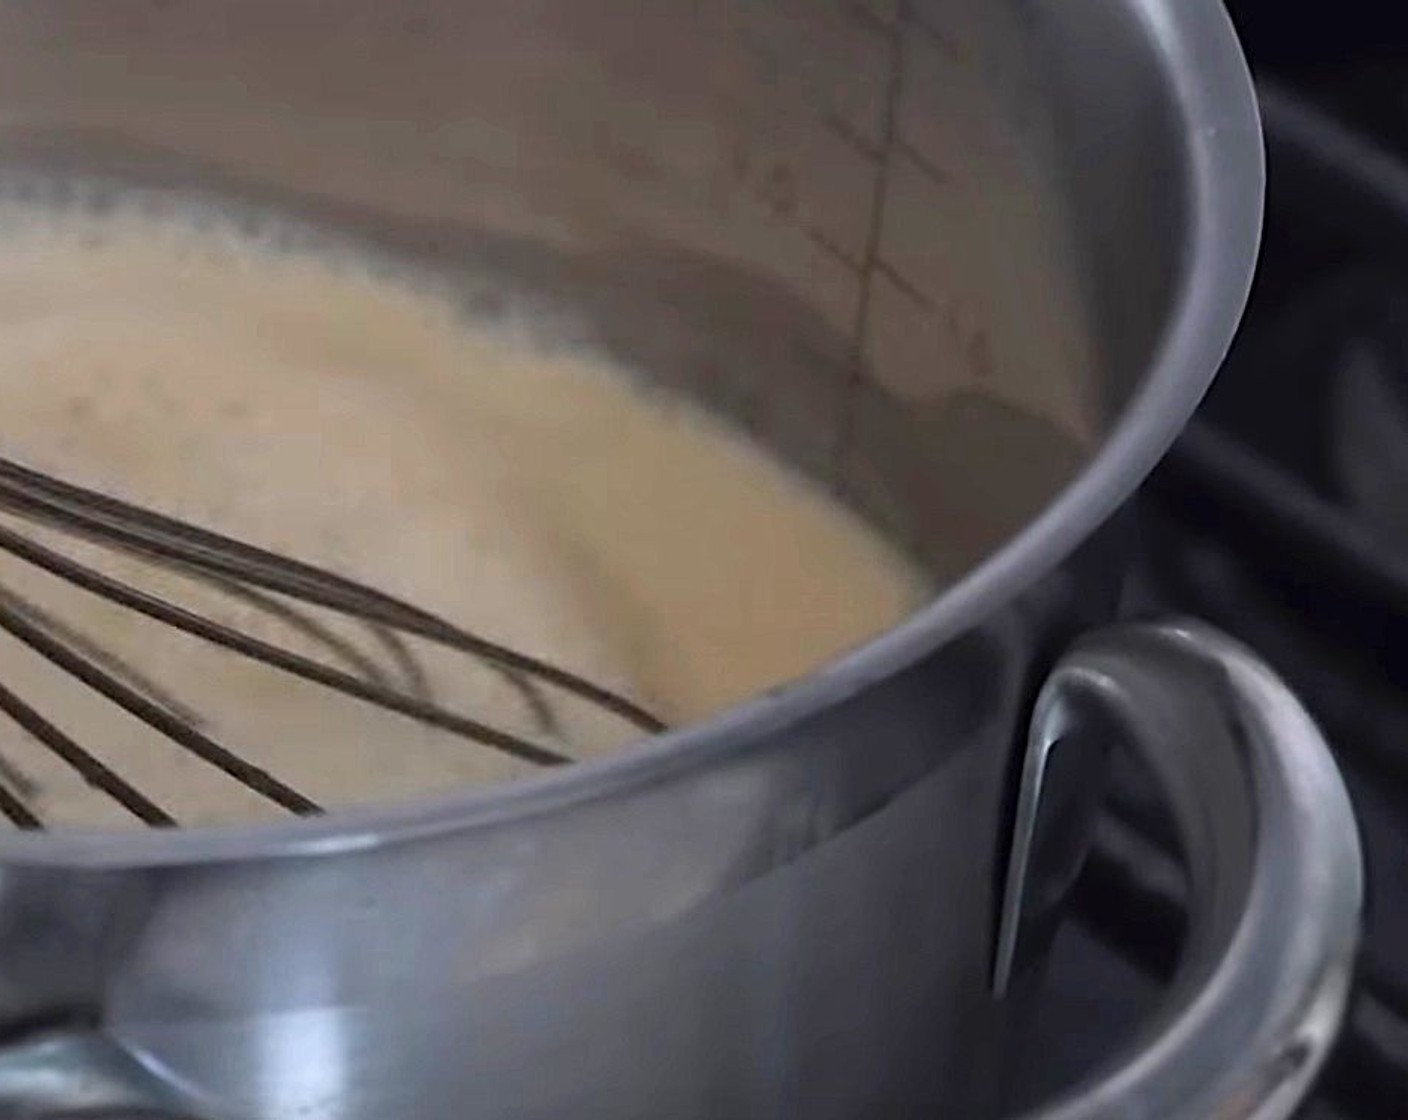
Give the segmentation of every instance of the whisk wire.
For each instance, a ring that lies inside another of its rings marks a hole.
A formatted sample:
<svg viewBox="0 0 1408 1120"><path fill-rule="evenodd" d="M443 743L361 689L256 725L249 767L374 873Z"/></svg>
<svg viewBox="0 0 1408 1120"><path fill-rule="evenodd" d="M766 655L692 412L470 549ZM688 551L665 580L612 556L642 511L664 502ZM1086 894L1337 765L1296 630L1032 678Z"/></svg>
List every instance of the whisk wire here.
<svg viewBox="0 0 1408 1120"><path fill-rule="evenodd" d="M609 712L641 731L656 732L665 725L639 705L574 673L473 634L393 596L317 567L63 481L0 457L0 510L200 580L277 618L325 650L346 669L269 642L135 586L0 524L0 550L105 600L292 675L461 736L539 766L556 766L571 760L555 749L436 704L423 671L404 640L407 634L474 656L516 688L540 730L556 731L556 717L542 690L549 685ZM7 587L0 585L0 629L159 733L281 807L302 816L322 811L312 800L216 741L179 705L143 685L145 678L55 621ZM169 827L175 820L7 687L0 685L0 711L82 776L150 826ZM363 650L294 605L322 607L365 624L395 665L404 684L401 688ZM21 828L43 827L19 788L0 774L0 812Z"/></svg>
<svg viewBox="0 0 1408 1120"><path fill-rule="evenodd" d="M382 623L529 675L590 701L651 734L664 729L663 723L640 706L576 674L461 629L432 614L375 589L311 565L35 472L6 459L0 459L0 505L53 521L101 541L113 542L318 604L365 621Z"/></svg>
<svg viewBox="0 0 1408 1120"><path fill-rule="evenodd" d="M123 682L96 662L51 636L12 607L0 600L0 627L40 655L148 725L255 791L292 812L302 815L320 812L319 806L260 767L217 743L213 738L172 714Z"/></svg>
<svg viewBox="0 0 1408 1120"><path fill-rule="evenodd" d="M5 685L0 684L0 709L33 737L74 769L90 785L106 793L144 822L155 827L168 827L175 824L174 819L28 704ZM22 827L38 827L37 817L28 826L0 805L0 810Z"/></svg>
<svg viewBox="0 0 1408 1120"><path fill-rule="evenodd" d="M0 813L19 828L27 831L43 828L43 823L39 817L35 815L23 799L13 792L4 782L0 782Z"/></svg>
<svg viewBox="0 0 1408 1120"><path fill-rule="evenodd" d="M328 686L376 705L459 734L522 759L544 766L559 765L570 759L546 747L395 690L379 682L363 679L276 645L261 640L131 586L0 526L0 548L93 594L221 646L310 681Z"/></svg>

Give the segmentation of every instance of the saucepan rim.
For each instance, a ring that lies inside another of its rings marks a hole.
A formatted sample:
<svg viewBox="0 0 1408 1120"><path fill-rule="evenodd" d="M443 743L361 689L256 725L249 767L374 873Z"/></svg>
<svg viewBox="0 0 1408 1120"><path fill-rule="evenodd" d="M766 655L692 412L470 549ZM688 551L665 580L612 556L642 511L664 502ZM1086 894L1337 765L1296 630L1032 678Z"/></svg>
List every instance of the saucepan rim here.
<svg viewBox="0 0 1408 1120"><path fill-rule="evenodd" d="M1266 163L1254 89L1223 0L1127 0L1149 36L1181 117L1188 201L1180 277L1172 308L1146 377L1097 454L1074 480L1002 547L905 622L786 687L612 755L498 785L335 811L327 816L274 822L123 832L77 829L13 834L0 839L0 862L110 868L189 864L353 850L503 824L660 783L716 758L764 746L767 737L903 669L979 623L1060 563L1114 513L1156 465L1204 395L1233 337L1249 293L1261 232Z"/></svg>

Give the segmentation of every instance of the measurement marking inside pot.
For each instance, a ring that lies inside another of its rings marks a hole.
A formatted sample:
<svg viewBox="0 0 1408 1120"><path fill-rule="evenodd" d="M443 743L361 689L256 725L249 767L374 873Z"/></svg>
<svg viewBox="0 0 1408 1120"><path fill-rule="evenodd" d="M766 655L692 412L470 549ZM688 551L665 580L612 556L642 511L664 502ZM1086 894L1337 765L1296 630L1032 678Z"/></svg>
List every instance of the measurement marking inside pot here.
<svg viewBox="0 0 1408 1120"><path fill-rule="evenodd" d="M883 276L898 290L920 306L931 311L937 306L932 298L885 259L877 257L872 266L873 273Z"/></svg>
<svg viewBox="0 0 1408 1120"><path fill-rule="evenodd" d="M902 137L897 137L894 146L894 150L905 157L916 170L933 181L936 185L943 186L949 183L951 177L950 173L942 168L910 141Z"/></svg>
<svg viewBox="0 0 1408 1120"><path fill-rule="evenodd" d="M852 357L843 394L845 403L838 421L837 439L832 458L832 478L840 486L844 477L844 462L850 450L855 401L864 375L865 353L869 327L873 276L878 259L888 190L892 148L896 139L898 108L903 76L903 37L909 11L907 0L900 0L893 25L888 28L888 78L881 122L881 145L872 187L871 204L859 274L859 281L852 335Z"/></svg>
<svg viewBox="0 0 1408 1120"><path fill-rule="evenodd" d="M884 34L889 41L889 72L879 142L872 140L833 109L817 111L822 125L860 156L875 165L870 211L860 260L816 227L799 227L810 241L858 278L858 295L852 331L853 354L850 393L863 371L873 276L879 274L916 305L929 312L937 310L937 300L892 263L880 256L879 245L882 235L891 166L895 154L902 155L917 173L941 188L949 184L951 175L899 131L898 104L902 86L904 33L907 26L917 27L930 37L943 43L947 52L957 55L957 48L938 29L922 23L905 2L897 5L895 21L891 23L857 2L842 5L851 18L867 30ZM851 437L842 418L835 456L837 475Z"/></svg>
<svg viewBox="0 0 1408 1120"><path fill-rule="evenodd" d="M863 270L862 264L849 254L826 234L814 228L808 227L803 227L803 233L818 247L843 266L858 276Z"/></svg>
<svg viewBox="0 0 1408 1120"><path fill-rule="evenodd" d="M822 122L831 132L868 160L878 163L884 159L884 152L881 145L864 136L856 127L833 111L828 111L820 115Z"/></svg>
<svg viewBox="0 0 1408 1120"><path fill-rule="evenodd" d="M874 273L883 276L899 291L921 307L931 311L936 310L935 300L914 282L904 275L898 268L885 258L877 257L871 266ZM804 227L803 232L818 247L844 267L860 276L865 270L863 264L848 254L824 233L812 228Z"/></svg>
<svg viewBox="0 0 1408 1120"><path fill-rule="evenodd" d="M833 112L827 112L819 116L825 127L865 159L879 164L886 158L886 149L880 145L867 139L860 131ZM893 137L888 146L888 151L904 156L921 175L942 188L951 182L951 173L940 166L896 129Z"/></svg>

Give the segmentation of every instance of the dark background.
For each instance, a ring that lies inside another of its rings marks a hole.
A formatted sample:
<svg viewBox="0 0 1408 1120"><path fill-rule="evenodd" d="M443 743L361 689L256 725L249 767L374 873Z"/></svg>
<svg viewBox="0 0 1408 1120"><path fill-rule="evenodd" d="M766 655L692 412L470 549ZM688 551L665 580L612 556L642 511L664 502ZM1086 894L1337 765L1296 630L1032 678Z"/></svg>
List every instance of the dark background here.
<svg viewBox="0 0 1408 1120"><path fill-rule="evenodd" d="M1284 81L1402 151L1408 151L1408 5L1401 0L1335 0L1318 4L1297 3L1293 0L1226 0L1256 72Z"/></svg>
<svg viewBox="0 0 1408 1120"><path fill-rule="evenodd" d="M1341 54L1391 42L1395 33L1403 30L1408 20L1398 0L1334 0L1330 3L1289 7L1285 0L1228 0L1227 4L1249 49L1255 51L1258 60L1281 62L1314 62L1332 54Z"/></svg>

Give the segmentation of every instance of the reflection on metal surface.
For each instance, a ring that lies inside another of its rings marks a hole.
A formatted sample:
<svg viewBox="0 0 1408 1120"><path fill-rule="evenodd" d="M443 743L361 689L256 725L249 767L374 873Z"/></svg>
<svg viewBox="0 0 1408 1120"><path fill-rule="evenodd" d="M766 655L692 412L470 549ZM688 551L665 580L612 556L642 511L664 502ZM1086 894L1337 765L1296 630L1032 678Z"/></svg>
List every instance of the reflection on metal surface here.
<svg viewBox="0 0 1408 1120"><path fill-rule="evenodd" d="M185 1114L175 1094L104 1035L77 1030L71 1033L47 1033L0 1048L0 1115L7 1117L89 1116L139 1120L147 1117L180 1120Z"/></svg>
<svg viewBox="0 0 1408 1120"><path fill-rule="evenodd" d="M1108 730L1092 720L1081 697L1044 693L1033 719L1020 784L1011 852L1007 866L992 985L997 995L1004 996L1014 977L1042 961L1065 909L1066 899L1082 866L1105 785L1106 762L1113 743Z"/></svg>
<svg viewBox="0 0 1408 1120"><path fill-rule="evenodd" d="M1202 625L1168 624L1107 630L1083 641L1057 668L1038 703L1033 740L1039 744L1083 721L1132 745L1171 799L1189 874L1187 942L1164 1012L1132 1052L1040 1116L1045 1120L1111 1120L1137 1113L1180 1120L1284 1120L1297 1110L1335 1039L1347 1000L1362 907L1363 872L1355 822L1346 791L1321 736L1304 709L1268 669L1241 646Z"/></svg>

